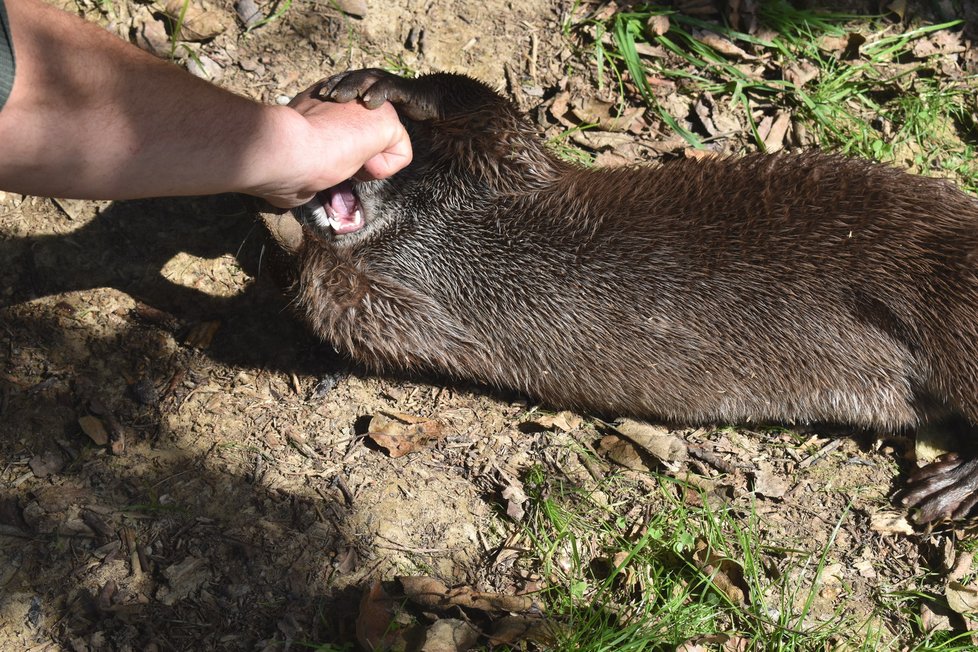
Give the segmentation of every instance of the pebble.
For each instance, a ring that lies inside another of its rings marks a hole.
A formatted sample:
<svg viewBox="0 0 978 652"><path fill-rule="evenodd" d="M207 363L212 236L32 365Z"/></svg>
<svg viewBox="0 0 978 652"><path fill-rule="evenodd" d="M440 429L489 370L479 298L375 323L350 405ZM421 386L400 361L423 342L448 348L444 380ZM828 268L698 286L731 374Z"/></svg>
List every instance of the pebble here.
<svg viewBox="0 0 978 652"><path fill-rule="evenodd" d="M253 0L238 0L234 5L236 13L240 21L247 29L251 29L262 21L264 17L257 3Z"/></svg>
<svg viewBox="0 0 978 652"><path fill-rule="evenodd" d="M354 17L363 18L367 12L367 5L365 0L333 0L333 4L343 12Z"/></svg>
<svg viewBox="0 0 978 652"><path fill-rule="evenodd" d="M196 57L192 57L188 58L186 66L189 72L198 77L210 81L218 81L223 75L223 68L216 61L205 55L201 54Z"/></svg>
<svg viewBox="0 0 978 652"><path fill-rule="evenodd" d="M284 106L284 105L288 105L292 98L286 95L280 95L275 98L276 104Z"/></svg>

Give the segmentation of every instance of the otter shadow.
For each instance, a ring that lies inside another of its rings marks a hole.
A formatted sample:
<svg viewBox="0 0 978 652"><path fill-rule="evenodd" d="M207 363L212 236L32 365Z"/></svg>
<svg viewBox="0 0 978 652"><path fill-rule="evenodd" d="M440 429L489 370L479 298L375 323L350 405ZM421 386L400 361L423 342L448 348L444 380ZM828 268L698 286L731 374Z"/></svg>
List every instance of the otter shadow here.
<svg viewBox="0 0 978 652"><path fill-rule="evenodd" d="M230 194L216 197L114 202L82 227L69 233L0 239L0 260L7 261L3 282L7 292L0 309L16 309L37 298L99 288L113 288L161 313L180 329L203 320L219 320L223 325L206 353L217 361L280 370L316 372L329 369L332 348L319 344L291 315L286 301L269 277L263 261L265 237L245 199ZM254 280L240 293L217 296L172 280L163 272L168 263L180 254L205 259L229 258L215 265L237 265Z"/></svg>
<svg viewBox="0 0 978 652"><path fill-rule="evenodd" d="M355 522L361 507L343 494L342 447L333 448L328 430L299 457L278 425L315 412L319 407L290 391L288 375L331 371L337 362L330 349L305 332L262 267L262 235L247 207L235 197L150 201L114 203L81 228L64 234L0 240L0 283L7 288L0 311L0 558L11 562L0 574L0 648L16 638L22 650L45 641L140 648L154 643L159 649L262 649L275 640L351 641L359 589L372 570L371 547ZM236 295L221 297L175 282L163 269L180 254L235 265L257 280ZM125 435L125 449L116 455L90 439L78 424L84 415L118 423ZM183 326L211 318L224 322L212 345L200 351L180 343ZM155 310L112 309L130 302L98 288L112 288ZM296 465L313 467L308 481L281 482Z"/></svg>

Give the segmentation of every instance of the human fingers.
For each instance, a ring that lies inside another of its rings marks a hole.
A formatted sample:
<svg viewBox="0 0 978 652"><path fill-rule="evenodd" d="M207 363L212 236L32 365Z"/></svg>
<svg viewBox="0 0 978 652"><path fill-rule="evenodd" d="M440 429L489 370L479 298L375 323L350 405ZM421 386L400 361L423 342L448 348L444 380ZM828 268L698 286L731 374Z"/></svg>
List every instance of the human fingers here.
<svg viewBox="0 0 978 652"><path fill-rule="evenodd" d="M368 159L355 176L362 181L389 177L405 167L412 161L413 153L409 135L399 122L395 127L387 146L384 150Z"/></svg>

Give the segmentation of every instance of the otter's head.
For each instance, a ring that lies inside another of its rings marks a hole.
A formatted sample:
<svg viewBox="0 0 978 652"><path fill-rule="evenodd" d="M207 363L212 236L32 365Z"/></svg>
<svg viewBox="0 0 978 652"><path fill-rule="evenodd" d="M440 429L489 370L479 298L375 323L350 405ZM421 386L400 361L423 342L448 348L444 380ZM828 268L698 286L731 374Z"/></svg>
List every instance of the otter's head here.
<svg viewBox="0 0 978 652"><path fill-rule="evenodd" d="M414 158L410 164L387 179L366 181L351 179L319 192L315 200L293 210L289 229L294 233L314 236L315 246L326 246L341 252L396 231L403 235L417 228L426 229L436 214L449 214L466 202L465 197L486 194L473 191L473 185L481 185L468 170L453 164L450 158L438 152L429 129L404 119L414 146ZM293 236L287 241L275 234L283 229L266 218L266 224L278 243L293 253L298 251L302 238ZM279 221L289 220L289 216L282 216Z"/></svg>

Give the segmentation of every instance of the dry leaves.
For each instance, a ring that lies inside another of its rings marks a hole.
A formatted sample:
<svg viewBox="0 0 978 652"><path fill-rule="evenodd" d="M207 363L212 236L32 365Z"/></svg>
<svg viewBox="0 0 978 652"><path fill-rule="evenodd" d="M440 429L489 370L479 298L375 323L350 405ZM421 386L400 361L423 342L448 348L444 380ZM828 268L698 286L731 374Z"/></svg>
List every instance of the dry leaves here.
<svg viewBox="0 0 978 652"><path fill-rule="evenodd" d="M620 434L652 455L663 463L681 462L686 460L688 456L688 448L686 442L673 434L665 427L624 418L615 425L615 430Z"/></svg>
<svg viewBox="0 0 978 652"><path fill-rule="evenodd" d="M395 612L395 601L385 590L380 581L375 581L369 589L365 591L361 599L359 613L356 623L356 634L357 640L363 649L379 651L384 650L405 649L404 631L393 627Z"/></svg>
<svg viewBox="0 0 978 652"><path fill-rule="evenodd" d="M875 532L886 534L913 535L915 529L907 520L905 513L891 510L883 510L870 515L870 529Z"/></svg>
<svg viewBox="0 0 978 652"><path fill-rule="evenodd" d="M42 478L60 472L66 462L60 453L54 451L34 456L29 460L28 465L35 476Z"/></svg>
<svg viewBox="0 0 978 652"><path fill-rule="evenodd" d="M192 348L203 349L209 348L213 341L214 337L222 325L220 320L210 320L195 323L189 329L183 340L184 344Z"/></svg>
<svg viewBox="0 0 978 652"><path fill-rule="evenodd" d="M746 604L749 599L749 588L745 581L742 567L736 562L711 551L707 542L703 540L698 540L693 555L693 561L704 574L708 575L715 588L723 593L733 604L740 605Z"/></svg>
<svg viewBox="0 0 978 652"><path fill-rule="evenodd" d="M978 588L973 579L973 553L967 552L961 555L954 567L948 575L948 582L944 593L949 607L963 618L969 626L969 630L973 631L978 623ZM970 579L968 583L961 580Z"/></svg>
<svg viewBox="0 0 978 652"><path fill-rule="evenodd" d="M529 640L541 642L549 639L551 625L538 616L542 611L540 604L531 596L481 592L467 586L450 588L438 579L426 576L398 577L396 584L386 588L379 580L363 593L356 625L357 640L364 649L380 651L402 650L408 652L458 652L471 649L478 644L485 633L483 643L511 644ZM452 614L443 619L440 614ZM465 619L457 618L464 613Z"/></svg>
<svg viewBox="0 0 978 652"><path fill-rule="evenodd" d="M583 420L580 416L568 411L563 411L553 414L536 414L533 419L529 419L520 424L520 430L525 432L542 431L556 431L569 432L581 427Z"/></svg>
<svg viewBox="0 0 978 652"><path fill-rule="evenodd" d="M378 413L371 418L367 434L374 443L387 451L392 458L397 458L419 450L427 446L432 442L442 438L446 434L444 425L436 420L427 419L404 413Z"/></svg>
<svg viewBox="0 0 978 652"><path fill-rule="evenodd" d="M441 610L453 607L463 607L488 612L510 612L525 613L530 612L539 613L542 609L539 603L531 596L521 596L479 592L467 586L463 586L451 589L439 580L431 577L418 576L416 577L399 577L398 580L404 591L405 596L416 604L429 609Z"/></svg>
<svg viewBox="0 0 978 652"><path fill-rule="evenodd" d="M79 425L84 433L98 446L105 446L109 441L109 434L101 420L93 416L83 416L78 419Z"/></svg>
<svg viewBox="0 0 978 652"><path fill-rule="evenodd" d="M183 0L167 0L163 12L171 22L176 39L187 41L204 41L212 38L224 32L230 25L232 20L230 15L203 0L187 3Z"/></svg>

